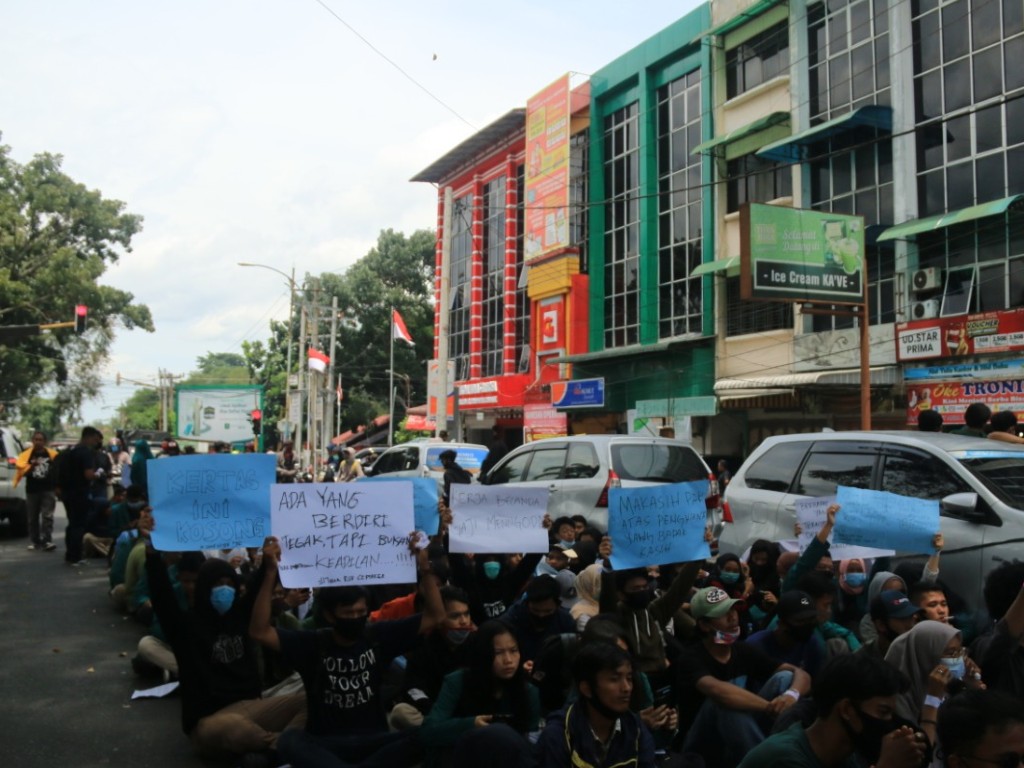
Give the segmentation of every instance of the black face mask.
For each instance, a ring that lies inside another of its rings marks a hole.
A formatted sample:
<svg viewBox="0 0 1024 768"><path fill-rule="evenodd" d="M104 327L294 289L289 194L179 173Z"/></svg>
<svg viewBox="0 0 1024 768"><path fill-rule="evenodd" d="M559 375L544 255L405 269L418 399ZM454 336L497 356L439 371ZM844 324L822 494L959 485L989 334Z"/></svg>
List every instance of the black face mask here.
<svg viewBox="0 0 1024 768"><path fill-rule="evenodd" d="M624 593L624 602L630 607L637 610L646 609L653 599L653 592L649 589L645 589L641 591Z"/></svg>
<svg viewBox="0 0 1024 768"><path fill-rule="evenodd" d="M554 613L543 617L537 617L531 613L529 619L531 627L536 631L545 631L550 625L554 617Z"/></svg>
<svg viewBox="0 0 1024 768"><path fill-rule="evenodd" d="M805 642L811 638L817 626L813 625L801 626L787 626L786 630L790 637L799 642Z"/></svg>
<svg viewBox="0 0 1024 768"><path fill-rule="evenodd" d="M902 721L896 718L885 720L868 715L861 710L856 709L861 722L863 730L859 733L855 733L847 721L843 719L843 725L854 744L855 751L870 765L876 764L879 760L882 743L884 737L902 725Z"/></svg>
<svg viewBox="0 0 1024 768"><path fill-rule="evenodd" d="M334 618L334 631L342 638L349 641L353 641L357 640L363 636L368 620L368 616L364 616L356 618Z"/></svg>

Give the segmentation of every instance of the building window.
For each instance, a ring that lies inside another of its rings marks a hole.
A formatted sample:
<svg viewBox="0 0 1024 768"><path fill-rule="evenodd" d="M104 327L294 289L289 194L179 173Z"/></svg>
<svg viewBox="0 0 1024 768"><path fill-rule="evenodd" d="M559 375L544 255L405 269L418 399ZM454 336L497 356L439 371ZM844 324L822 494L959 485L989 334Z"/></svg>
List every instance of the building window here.
<svg viewBox="0 0 1024 768"><path fill-rule="evenodd" d="M792 330L794 321L793 308L792 303L784 302L745 301L740 298L740 277L726 278L727 328L727 336L734 336L751 334L774 330Z"/></svg>
<svg viewBox="0 0 1024 768"><path fill-rule="evenodd" d="M605 280L604 341L606 349L639 343L639 170L638 105L634 102L606 117L604 128L604 177L607 202L605 206L605 257L604 276Z"/></svg>
<svg viewBox="0 0 1024 768"><path fill-rule="evenodd" d="M659 184L658 205L659 227L658 255L659 315L659 339L702 333L702 283L700 277L691 277L691 271L702 262L702 213L701 154L690 154L701 141L701 94L700 71L695 71L664 86L657 91L658 178Z"/></svg>
<svg viewBox="0 0 1024 768"><path fill-rule="evenodd" d="M915 103L917 124L919 215L925 217L1024 192L1024 104L1021 99L1006 95L1024 87L1024 11L1016 0L957 0L941 5L933 1L912 0L914 51Z"/></svg>
<svg viewBox="0 0 1024 768"><path fill-rule="evenodd" d="M570 182L569 193L570 215L570 245L578 250L579 257L580 272L586 274L589 268L587 246L588 239L589 157L589 131L584 130L572 136L570 140Z"/></svg>
<svg viewBox="0 0 1024 768"><path fill-rule="evenodd" d="M502 371L504 338L503 326L505 246L505 198L506 186L504 176L483 185L483 279L482 310L482 375L486 377L500 375Z"/></svg>
<svg viewBox="0 0 1024 768"><path fill-rule="evenodd" d="M451 220L452 228L449 285L449 358L454 361L456 381L469 379L470 293L472 242L472 195L467 195L454 200Z"/></svg>
<svg viewBox="0 0 1024 768"><path fill-rule="evenodd" d="M858 0L849 3L832 0L826 4L818 3L808 8L808 57L811 125L818 124L862 106L874 104L890 105L888 0Z"/></svg>
<svg viewBox="0 0 1024 768"><path fill-rule="evenodd" d="M516 370L520 372L528 372L530 368L529 352L530 300L527 290L526 267L524 263L524 211L525 165L518 165L516 171L517 208L516 217L516 249L515 272L517 278L516 297L515 341Z"/></svg>
<svg viewBox="0 0 1024 768"><path fill-rule="evenodd" d="M788 50L788 21L783 21L729 51L726 56L727 97L730 99L780 75L788 72L789 63Z"/></svg>
<svg viewBox="0 0 1024 768"><path fill-rule="evenodd" d="M748 202L766 202L780 198L792 196L792 169L790 165L783 165L757 157L756 154L749 154L727 162L727 212L737 212L742 204Z"/></svg>

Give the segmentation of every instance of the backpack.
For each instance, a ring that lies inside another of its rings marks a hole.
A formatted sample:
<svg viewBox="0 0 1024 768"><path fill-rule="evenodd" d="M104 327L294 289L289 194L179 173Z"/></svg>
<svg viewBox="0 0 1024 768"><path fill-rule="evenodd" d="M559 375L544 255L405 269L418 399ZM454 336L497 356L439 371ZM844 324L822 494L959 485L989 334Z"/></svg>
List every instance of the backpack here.
<svg viewBox="0 0 1024 768"><path fill-rule="evenodd" d="M59 452L51 463L52 467L52 475L55 479L57 488L62 490L73 486L75 481L73 476L74 466L74 461L70 455L73 449L72 447Z"/></svg>

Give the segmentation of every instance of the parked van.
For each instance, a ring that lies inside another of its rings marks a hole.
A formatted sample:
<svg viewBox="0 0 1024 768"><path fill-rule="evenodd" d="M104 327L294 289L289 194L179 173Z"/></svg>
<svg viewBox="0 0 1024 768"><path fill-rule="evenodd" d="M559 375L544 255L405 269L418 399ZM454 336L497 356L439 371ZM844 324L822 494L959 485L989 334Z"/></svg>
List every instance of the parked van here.
<svg viewBox="0 0 1024 768"><path fill-rule="evenodd" d="M983 610L982 587L985 575L999 563L1021 557L1024 536L1024 447L987 439L946 434L904 431L882 432L851 431L785 435L766 438L735 473L725 492L724 516L732 522L725 525L720 537L721 550L742 553L756 539L775 541L794 538L795 504L799 498L833 496L838 486L856 487L939 501L945 546L941 556L941 580L969 605L972 611Z"/></svg>
<svg viewBox="0 0 1024 768"><path fill-rule="evenodd" d="M19 483L16 488L13 484L16 470L15 465L18 455L24 450L21 443L9 428L0 428L0 518L8 521L11 533L16 536L23 536L27 534L27 512L24 482Z"/></svg>
<svg viewBox="0 0 1024 768"><path fill-rule="evenodd" d="M546 488L550 491L548 512L551 517L582 515L603 532L608 525L608 492L613 487L629 487L700 480L708 482L707 504L711 525L719 505L719 492L714 476L700 455L689 445L678 440L622 435L582 435L542 439L516 447L480 480L485 484L514 484L518 487Z"/></svg>
<svg viewBox="0 0 1024 768"><path fill-rule="evenodd" d="M387 448L381 453L371 466L364 471L366 475L372 477L384 476L391 477L433 477L440 486L443 481L444 472L439 455L446 450L454 450L457 454L456 462L471 475L476 476L488 451L488 447L478 444L416 440Z"/></svg>

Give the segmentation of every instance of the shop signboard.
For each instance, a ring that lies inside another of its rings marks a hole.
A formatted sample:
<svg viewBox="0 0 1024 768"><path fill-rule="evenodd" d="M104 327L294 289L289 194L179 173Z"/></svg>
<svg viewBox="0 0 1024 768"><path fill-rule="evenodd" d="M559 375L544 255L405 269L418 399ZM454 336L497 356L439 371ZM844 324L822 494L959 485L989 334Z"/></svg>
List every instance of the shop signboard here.
<svg viewBox="0 0 1024 768"><path fill-rule="evenodd" d="M569 208L570 101L571 97L570 76L566 74L527 101L526 121L526 149L525 190L526 200L525 223L525 260L529 262L570 246L569 223Z"/></svg>
<svg viewBox="0 0 1024 768"><path fill-rule="evenodd" d="M1024 351L1024 307L1016 309L902 322L896 325L897 351L898 361L905 361Z"/></svg>

